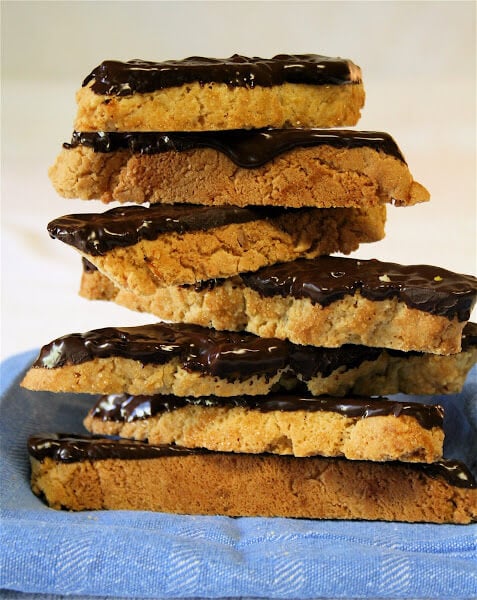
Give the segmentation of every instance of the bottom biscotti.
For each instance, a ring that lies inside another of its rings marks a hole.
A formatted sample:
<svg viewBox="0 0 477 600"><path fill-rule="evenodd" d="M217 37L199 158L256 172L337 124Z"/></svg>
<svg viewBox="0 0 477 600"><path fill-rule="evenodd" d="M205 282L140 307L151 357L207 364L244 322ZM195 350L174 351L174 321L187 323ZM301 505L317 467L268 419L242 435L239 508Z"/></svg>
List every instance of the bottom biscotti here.
<svg viewBox="0 0 477 600"><path fill-rule="evenodd" d="M301 458L263 454L257 455L221 453L188 450L174 446L155 446L131 440L60 435L32 436L28 442L32 466L31 486L34 492L44 497L51 507L73 510L121 509L147 510L176 513L239 516L273 516L322 519L353 519L445 523L468 523L477 520L477 485L471 473L461 463L444 461L429 465L405 465L398 463L376 463L324 458Z"/></svg>

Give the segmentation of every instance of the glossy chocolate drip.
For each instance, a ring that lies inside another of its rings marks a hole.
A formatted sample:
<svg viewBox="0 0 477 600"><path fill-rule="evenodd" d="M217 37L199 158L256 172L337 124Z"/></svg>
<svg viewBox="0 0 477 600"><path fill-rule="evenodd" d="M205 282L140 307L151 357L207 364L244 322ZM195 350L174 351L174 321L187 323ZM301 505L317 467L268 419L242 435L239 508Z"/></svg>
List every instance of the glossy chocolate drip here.
<svg viewBox="0 0 477 600"><path fill-rule="evenodd" d="M307 381L318 375L327 377L340 368L346 371L358 367L365 361L374 361L378 359L383 350L379 348L370 347L359 345L346 344L336 348L319 347L294 345L290 344L290 366L293 371Z"/></svg>
<svg viewBox="0 0 477 600"><path fill-rule="evenodd" d="M409 402L395 402L382 398L365 398L353 397L344 399L324 396L318 397L288 394L275 394L263 396L243 396L224 398L211 396L195 398L189 397L179 397L171 395L135 396L125 394L102 396L91 410L89 415L104 421L113 421L130 422L147 418L160 413L173 411L191 405L207 408L212 407L242 408L264 412L279 411L293 412L298 410L311 412L326 411L338 413L347 418L366 418L380 416L410 416L416 419L423 428L443 427L443 410L440 406Z"/></svg>
<svg viewBox="0 0 477 600"><path fill-rule="evenodd" d="M197 82L202 85L213 83L222 83L232 88L239 87L255 88L255 86L268 87L285 83L300 83L316 85L332 84L337 85L362 82L360 68L347 59L327 57L313 54L290 55L282 54L269 59L254 57L247 57L235 54L229 58L219 59L193 56L180 60L171 60L160 62L133 60L125 62L113 60L105 60L89 74L83 82L83 87L92 82L91 89L95 94L117 96L127 96L136 93L147 93L166 88Z"/></svg>
<svg viewBox="0 0 477 600"><path fill-rule="evenodd" d="M92 256L103 255L114 248L131 246L142 240L154 240L164 233L183 233L195 231L203 231L231 224L248 222L281 214L286 209L274 208L240 208L229 206L214 207L191 205L166 205L156 204L149 207L140 205L117 207L102 213L70 214L56 219L48 224L48 231L51 236Z"/></svg>
<svg viewBox="0 0 477 600"><path fill-rule="evenodd" d="M201 449L188 449L171 445L165 446L156 446L132 440L106 438L98 436L78 436L67 434L38 434L29 438L28 443L29 454L38 461L43 461L48 458L60 463L65 463L111 459L132 460L177 456L187 456L195 454L206 454L212 457L223 453L216 453ZM430 477L443 479L450 485L463 488L476 488L477 484L474 477L468 468L461 461L449 460L442 460L432 464L402 463L393 462L385 463L390 467L400 469L411 469ZM341 462L346 459L336 458L307 457L303 458L276 456L276 460L311 461L319 461L323 460ZM241 455L257 460L260 455Z"/></svg>
<svg viewBox="0 0 477 600"><path fill-rule="evenodd" d="M92 263L85 258L83 256L81 260L82 262L83 273L93 273L98 271L97 267Z"/></svg>
<svg viewBox="0 0 477 600"><path fill-rule="evenodd" d="M31 436L28 440L28 448L30 455L41 462L48 458L61 463L67 463L111 459L117 459L126 460L156 458L166 456L181 456L201 452L173 445L160 445L156 446L147 444L134 440L109 438L95 435L53 434L38 434Z"/></svg>
<svg viewBox="0 0 477 600"><path fill-rule="evenodd" d="M358 292L365 298L375 301L397 298L413 308L450 319L456 317L461 321L468 320L477 295L477 279L473 276L454 273L438 267L427 265L413 265L407 266L374 260L361 260L338 257L320 257L312 260L301 259L288 263L265 267L254 273L241 274L242 279L246 285L264 297L280 296L309 299L312 303L327 306L349 295L353 295Z"/></svg>
<svg viewBox="0 0 477 600"><path fill-rule="evenodd" d="M180 152L200 148L211 148L225 155L238 166L246 168L259 167L283 153L297 148L327 145L339 149L347 149L367 147L394 157L400 161L405 162L399 148L394 140L389 134L381 132L332 129L263 129L259 130L241 130L193 132L169 132L165 133L151 132L141 133L73 132L71 143L63 145L67 150L81 145L91 148L96 152L114 152L124 150L139 154L154 154L173 151Z"/></svg>
<svg viewBox="0 0 477 600"><path fill-rule="evenodd" d="M464 351L474 346L477 346L477 323L468 322L464 328L462 335L462 350Z"/></svg>
<svg viewBox="0 0 477 600"><path fill-rule="evenodd" d="M56 368L66 365L78 364L98 358L117 356L141 362L145 364L164 364L176 357L185 370L232 380L243 379L256 375L270 376L287 366L288 350L286 341L271 338L265 339L249 334L217 331L194 325L157 323L159 324L118 328L111 327L63 336L43 347L33 366L41 368Z"/></svg>

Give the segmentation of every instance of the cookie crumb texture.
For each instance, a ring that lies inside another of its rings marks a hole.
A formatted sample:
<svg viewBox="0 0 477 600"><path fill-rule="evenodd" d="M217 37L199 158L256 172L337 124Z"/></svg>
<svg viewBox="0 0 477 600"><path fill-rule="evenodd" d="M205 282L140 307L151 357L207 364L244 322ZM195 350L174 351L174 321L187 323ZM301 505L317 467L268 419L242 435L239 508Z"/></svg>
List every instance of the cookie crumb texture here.
<svg viewBox="0 0 477 600"><path fill-rule="evenodd" d="M243 87L232 88L225 83L210 83L204 86L197 82L145 93L137 93L127 96L114 96L97 94L91 90L94 82L79 89L76 95L77 113L74 126L77 131L199 131L272 127L276 128L297 127L330 127L353 126L358 122L365 98L363 83L343 85L318 85L285 83L276 86L247 88Z"/></svg>
<svg viewBox="0 0 477 600"><path fill-rule="evenodd" d="M110 358L99 358L77 365L67 365L53 369L43 368L33 368L28 371L22 383L23 387L34 390L48 390L54 392L89 393L94 394L116 394L129 393L134 395L147 394L172 394L178 396L203 396L214 395L227 397L245 394L260 395L269 393L280 380L281 369L274 374L251 375L242 379L227 379L188 370L182 367L176 358L165 364L144 364L139 361L114 356Z"/></svg>
<svg viewBox="0 0 477 600"><path fill-rule="evenodd" d="M58 463L48 457L42 462L33 458L31 483L34 493L42 496L52 508L74 510L147 510L183 514L246 516L271 516L330 519L353 519L441 523L467 523L477 520L477 490L451 486L444 480L396 463L357 462L335 459L300 458L266 455L214 454L135 460L111 459L70 463Z"/></svg>

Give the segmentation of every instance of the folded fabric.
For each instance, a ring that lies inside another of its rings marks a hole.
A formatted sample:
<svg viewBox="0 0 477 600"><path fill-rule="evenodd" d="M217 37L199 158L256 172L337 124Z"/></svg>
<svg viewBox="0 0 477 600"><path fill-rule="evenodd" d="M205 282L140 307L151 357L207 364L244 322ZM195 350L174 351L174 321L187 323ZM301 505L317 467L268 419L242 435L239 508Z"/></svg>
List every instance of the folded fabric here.
<svg viewBox="0 0 477 600"><path fill-rule="evenodd" d="M1 544L0 589L43 594L144 598L218 597L317 598L468 598L477 596L477 525L461 526L251 518L199 517L122 511L71 513L51 510L30 492L26 440L29 434L46 430L83 432L82 420L93 399L81 395L32 392L19 387L18 382L36 355L36 351L12 357L2 364L0 410ZM444 450L446 457L463 459L475 473L477 469L477 367L473 367L462 394L432 398L446 409L445 425L448 435ZM413 395L406 400L421 401Z"/></svg>

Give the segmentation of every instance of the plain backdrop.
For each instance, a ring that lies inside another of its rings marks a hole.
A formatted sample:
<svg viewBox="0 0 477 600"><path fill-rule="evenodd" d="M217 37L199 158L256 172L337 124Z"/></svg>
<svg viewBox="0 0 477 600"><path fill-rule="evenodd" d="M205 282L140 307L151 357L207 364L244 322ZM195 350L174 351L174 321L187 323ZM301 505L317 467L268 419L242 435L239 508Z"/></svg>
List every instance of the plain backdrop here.
<svg viewBox="0 0 477 600"><path fill-rule="evenodd" d="M314 53L352 58L362 68L367 95L366 106L357 128L387 131L397 140L416 179L430 189L432 202L412 208L389 208L386 240L362 247L355 255L407 263L428 263L467 273L476 273L476 2L445 2L141 2L43 2L2 1L2 103L1 194L2 216L1 357L39 346L62 334L106 326L146 322L152 319L106 303L87 301L77 296L81 268L79 258L71 248L49 238L45 228L48 221L65 213L104 210L104 205L58 198L46 175L63 141L70 139L75 108L74 94L85 76L104 59L132 59L162 60L197 55L219 57L237 53L267 57L280 53Z"/></svg>

